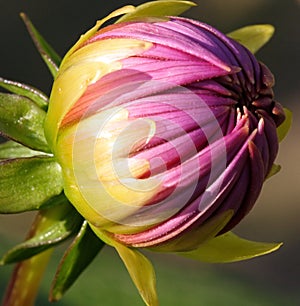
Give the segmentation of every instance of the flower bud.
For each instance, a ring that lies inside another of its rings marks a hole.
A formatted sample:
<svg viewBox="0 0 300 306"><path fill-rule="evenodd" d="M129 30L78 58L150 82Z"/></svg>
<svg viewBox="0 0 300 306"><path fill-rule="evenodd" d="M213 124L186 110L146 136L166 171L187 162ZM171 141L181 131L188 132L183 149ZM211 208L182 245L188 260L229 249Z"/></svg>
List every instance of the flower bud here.
<svg viewBox="0 0 300 306"><path fill-rule="evenodd" d="M79 212L96 228L123 244L136 247L155 247L179 240L186 235L191 241L182 243L182 248L195 248L200 241L196 238L204 225L228 212L232 212L230 217L215 234L227 232L239 222L252 208L261 190L264 181L270 171L278 151L277 127L285 120L284 111L273 95L274 78L268 68L257 60L248 49L206 24L181 17L170 17L166 19L148 19L113 24L83 38L69 52L63 61L53 87L46 123L46 136L63 171L66 195Z"/></svg>

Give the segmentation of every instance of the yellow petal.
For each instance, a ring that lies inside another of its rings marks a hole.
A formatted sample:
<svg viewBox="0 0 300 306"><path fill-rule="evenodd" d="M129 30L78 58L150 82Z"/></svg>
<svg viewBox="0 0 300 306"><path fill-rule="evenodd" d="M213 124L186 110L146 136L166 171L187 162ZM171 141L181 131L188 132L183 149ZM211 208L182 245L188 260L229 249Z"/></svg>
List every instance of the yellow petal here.
<svg viewBox="0 0 300 306"><path fill-rule="evenodd" d="M81 96L89 85L95 82L105 75L122 67L120 60L140 53L151 47L152 43L143 42L138 40L126 39L115 39L113 40L104 40L95 42L80 49L69 56L69 60L65 62L60 68L58 75L53 85L50 100L49 108L45 122L45 132L47 140L52 150L55 152L55 145L56 139L60 125L65 115Z"/></svg>
<svg viewBox="0 0 300 306"><path fill-rule="evenodd" d="M72 48L68 51L64 58L62 63L82 44L98 31L98 30L101 26L103 24L110 19L114 18L123 14L126 14L131 12L135 10L135 7L131 5L127 5L114 11L104 18L100 20L97 21L94 27L87 31L85 34L81 35L80 39L76 42Z"/></svg>
<svg viewBox="0 0 300 306"><path fill-rule="evenodd" d="M59 162L62 167L65 185L65 193L76 208L87 220L96 226L117 232L110 227L119 222L118 231L132 232L130 226L135 232L155 224L160 216L152 215L147 218L137 218L136 214L140 214L148 208L144 207L158 192L161 188L161 179L154 177L139 179L139 175L149 171L149 161L135 159L130 156L132 146L142 139L146 142L155 133L155 124L147 119L128 120L128 113L125 109L115 107L95 114L81 121L76 125L66 128L60 133L56 149L58 154Z"/></svg>

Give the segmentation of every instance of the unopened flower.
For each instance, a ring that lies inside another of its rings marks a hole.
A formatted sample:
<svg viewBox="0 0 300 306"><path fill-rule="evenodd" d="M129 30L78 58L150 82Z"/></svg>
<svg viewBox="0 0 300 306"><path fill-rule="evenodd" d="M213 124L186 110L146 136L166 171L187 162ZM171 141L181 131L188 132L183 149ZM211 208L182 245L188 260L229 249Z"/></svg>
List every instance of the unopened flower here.
<svg viewBox="0 0 300 306"><path fill-rule="evenodd" d="M43 40L29 20L24 20L37 46L55 78L48 108L47 97L35 89L22 84L0 79L0 85L20 96L1 94L0 106L10 104L0 115L6 122L0 126L0 132L23 145L11 141L0 147L1 180L7 189L0 194L1 213L9 213L44 208L40 213L27 241L8 252L0 262L8 263L26 259L77 233L59 265L51 290L50 300L58 300L105 243L114 247L120 255L141 295L147 305L158 305L155 287L155 275L151 264L138 248L175 253L210 262L228 262L246 259L272 252L282 244L250 242L229 232L253 207L261 191L265 179L278 171L279 166L273 164L278 152L278 143L287 132L290 122L284 118L289 115L273 97L274 78L270 70L253 55L272 35L274 29L268 25L250 26L225 35L209 25L191 19L175 17L194 4L188 1L152 1L138 7L127 6L112 13L81 37L65 56L58 69L59 58ZM16 274L20 278L19 287L38 261L33 260L17 267ZM123 14L115 24L100 28L105 21ZM5 300L12 301L19 299L14 290L9 290ZM23 183L16 188L15 177ZM45 265L42 252L38 258ZM33 300L33 295L30 290L28 296Z"/></svg>
<svg viewBox="0 0 300 306"><path fill-rule="evenodd" d="M284 120L284 112L280 104L274 100L273 91L274 79L268 68L256 60L253 54L242 45L210 26L194 20L170 16L167 20L142 20L123 22L108 26L83 39L69 52L63 61L53 87L46 124L46 135L62 168L65 182L65 193L75 207L97 230L126 245L138 247L151 247L175 241L174 251L195 248L202 242L203 238L198 233L204 223L227 212L233 213L213 235L226 232L239 222L251 209L261 190L263 182L270 171L278 150L277 128ZM190 238L183 238L187 232Z"/></svg>

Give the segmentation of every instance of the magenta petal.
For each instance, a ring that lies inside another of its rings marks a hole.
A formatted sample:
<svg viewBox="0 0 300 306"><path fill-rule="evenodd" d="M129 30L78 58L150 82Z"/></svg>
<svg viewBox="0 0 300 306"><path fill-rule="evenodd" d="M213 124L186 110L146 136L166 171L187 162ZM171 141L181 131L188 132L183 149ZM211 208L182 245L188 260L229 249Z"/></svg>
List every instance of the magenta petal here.
<svg viewBox="0 0 300 306"><path fill-rule="evenodd" d="M150 247L166 243L189 232L198 231L204 223L229 211L234 215L220 233L228 231L240 221L252 208L261 190L263 182L270 170L278 151L278 142L276 128L285 118L283 109L274 99L273 89L274 79L268 68L257 61L252 53L241 45L207 24L179 17L169 17L166 22L157 20L128 22L111 25L100 30L83 44L84 46L102 40L120 39L120 55L122 51L122 40L132 39L147 42L149 47L126 58L116 59L115 71L105 75L89 85L86 90L65 116L61 128L89 118L94 115L104 121L101 112L112 110L122 111L122 117L111 121L111 144L109 133L104 137L109 150L114 147L114 136L123 128L120 138L129 148L127 152L120 151L122 162L132 165L133 172L123 173L124 180L137 182L137 186L152 181L158 182L157 189L148 196L141 199L132 198L133 209L127 214L120 214L120 220L113 220L123 225L116 234L112 225L111 235L126 245L140 247ZM142 139L135 139L135 129L126 130L127 126L137 122L148 122L151 128L148 134L141 131ZM120 183L112 174L109 185L115 187ZM129 189L125 189L120 192L126 196ZM140 230L140 225L145 226L146 230ZM110 152L100 152L104 155Z"/></svg>
<svg viewBox="0 0 300 306"><path fill-rule="evenodd" d="M229 159L233 158L229 165L222 171L222 167L215 166L213 169L217 172L212 174L213 179L211 179L204 173L210 174L211 166L211 158L206 158L209 151L205 154L201 151L202 162L194 159L185 164L189 167L187 173L191 174L182 179L183 188L177 186L176 179L166 181L168 188L171 186L176 186L176 197L168 196L164 204L166 210L169 205L174 206L174 201L178 201L178 197L180 197L182 192L188 191L188 186L193 187L193 171L195 174L195 178L199 175L196 170L193 161L198 162L200 164L207 163L203 167L202 180L197 183L195 191L191 196L192 202L188 202L185 208L168 220L146 231L130 235L123 235L119 234L115 235L116 239L120 240L121 242L139 247L143 247L157 244L170 239L178 235L186 230L191 230L190 227L199 226L220 206L232 189L235 182L239 179L240 173L243 169L248 155L248 147L244 140L238 136L240 131L235 137L231 136L226 143L227 148L234 148L234 152L229 155ZM239 150L237 142L241 144L245 143ZM176 171L172 170L169 174L176 175ZM215 144L215 150L218 150L218 146ZM232 209L238 209L238 207L233 206ZM235 202L233 205L237 205Z"/></svg>
<svg viewBox="0 0 300 306"><path fill-rule="evenodd" d="M255 203L260 193L265 178L265 174L263 170L263 161L260 152L253 142L249 142L250 164L250 180L248 184L248 188L247 193L244 199L242 204L237 212L226 226L220 233L221 234L231 230L234 226L238 224L249 212Z"/></svg>

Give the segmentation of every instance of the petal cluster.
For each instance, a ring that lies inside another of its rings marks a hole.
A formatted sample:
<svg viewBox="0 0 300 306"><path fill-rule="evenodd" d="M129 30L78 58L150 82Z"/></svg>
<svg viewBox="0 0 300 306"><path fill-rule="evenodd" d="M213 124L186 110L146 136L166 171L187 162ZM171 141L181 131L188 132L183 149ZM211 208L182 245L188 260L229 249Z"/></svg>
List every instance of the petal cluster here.
<svg viewBox="0 0 300 306"><path fill-rule="evenodd" d="M278 150L277 128L284 120L284 112L279 103L274 100L272 88L274 80L268 68L257 60L249 50L210 26L193 20L171 16L168 20L159 20L124 22L105 27L77 46L63 63L53 87L48 120L54 120L57 131L50 136L53 148L64 172L66 194L81 214L97 228L105 231L114 239L124 244L137 247L154 247L177 241L186 235L197 234L202 226L228 212L232 212L231 216L216 234L227 232L239 222L252 208L261 190L264 181L271 169ZM193 239L190 244L185 242L186 248L195 248L200 241Z"/></svg>

